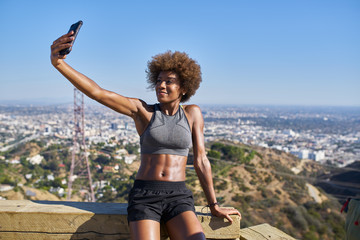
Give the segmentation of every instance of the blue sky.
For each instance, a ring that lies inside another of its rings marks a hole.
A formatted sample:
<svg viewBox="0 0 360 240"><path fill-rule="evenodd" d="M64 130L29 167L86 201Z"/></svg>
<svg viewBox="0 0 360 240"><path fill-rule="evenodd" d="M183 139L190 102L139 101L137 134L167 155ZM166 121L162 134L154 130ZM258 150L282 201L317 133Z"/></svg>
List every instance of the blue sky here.
<svg viewBox="0 0 360 240"><path fill-rule="evenodd" d="M185 51L202 66L203 81L196 95L191 99L189 103L206 104L256 104L360 106L360 0L340 0L295 0L181 1L22 1L0 0L0 48L1 52L0 65L0 102L11 101L35 101L64 103L73 101L73 87L49 64L50 46L55 39L67 32L70 25L79 20L83 20L84 24L75 43L73 50L66 60L69 64L94 80L102 87L130 97L138 97L150 103L156 102L155 93L147 89L145 69L148 60L154 55L170 50Z"/></svg>

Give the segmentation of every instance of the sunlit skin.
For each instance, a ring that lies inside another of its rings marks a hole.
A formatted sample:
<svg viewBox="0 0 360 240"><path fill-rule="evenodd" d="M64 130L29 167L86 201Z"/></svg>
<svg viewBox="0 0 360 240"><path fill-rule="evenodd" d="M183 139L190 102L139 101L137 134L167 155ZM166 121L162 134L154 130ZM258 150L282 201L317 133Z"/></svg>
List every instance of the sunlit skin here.
<svg viewBox="0 0 360 240"><path fill-rule="evenodd" d="M55 40L51 47L51 62L54 67L77 88L89 97L110 108L133 119L139 136L144 132L150 121L154 111L154 105L149 105L140 99L126 97L102 88L92 80L74 69L65 62L66 56L59 55L59 51L70 46L67 42L72 40L72 33L68 33ZM213 185L211 170L211 166L206 156L203 131L204 123L200 108L195 105L184 105L183 107L189 123L192 135L194 158L194 166L207 200L210 204L216 202L216 198ZM142 154L140 167L136 177L137 179L148 180L171 181L185 181L185 173L187 157L174 155L162 154ZM173 115L178 111L182 94L186 93L181 88L177 73L164 71L159 74L155 90L161 111L165 114L169 115ZM173 218L166 223L167 230L172 240L193 239L205 239L202 228L195 214L191 211L187 211ZM130 222L130 230L132 239L160 239L160 224L152 220L142 220L140 221ZM240 213L234 209L224 209L217 205L210 207L212 214L218 217L225 218L231 222L233 221L230 215L235 214L241 217Z"/></svg>
<svg viewBox="0 0 360 240"><path fill-rule="evenodd" d="M173 181L185 181L185 172L187 157L175 155L161 154L141 154L141 164L137 175L137 179L148 180ZM180 103L181 96L183 93L180 87L177 75L171 72L160 72L155 89L155 90L160 106L162 112L168 115L174 115L178 110Z"/></svg>

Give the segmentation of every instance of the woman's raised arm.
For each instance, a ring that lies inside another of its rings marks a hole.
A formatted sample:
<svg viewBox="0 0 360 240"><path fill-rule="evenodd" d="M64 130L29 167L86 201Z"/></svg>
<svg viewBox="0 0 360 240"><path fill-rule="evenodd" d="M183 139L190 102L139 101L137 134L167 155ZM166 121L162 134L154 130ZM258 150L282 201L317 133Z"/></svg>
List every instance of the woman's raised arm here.
<svg viewBox="0 0 360 240"><path fill-rule="evenodd" d="M106 90L102 88L92 80L74 69L64 61L67 55L60 55L60 51L71 46L70 41L73 40L73 32L69 32L71 33L66 34L55 40L51 46L51 56L50 56L52 65L78 89L89 97L105 105L118 112L134 118L139 109L144 104L138 99L130 98L122 96L113 92Z"/></svg>

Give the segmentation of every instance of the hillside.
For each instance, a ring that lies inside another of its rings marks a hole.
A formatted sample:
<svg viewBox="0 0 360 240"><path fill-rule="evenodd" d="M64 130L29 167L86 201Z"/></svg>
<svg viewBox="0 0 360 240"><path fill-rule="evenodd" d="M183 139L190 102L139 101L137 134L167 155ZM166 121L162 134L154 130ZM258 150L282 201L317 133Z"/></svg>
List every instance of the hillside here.
<svg viewBox="0 0 360 240"><path fill-rule="evenodd" d="M242 228L263 223L268 223L282 230L295 238L308 240L323 239L345 239L344 224L345 215L340 214L341 205L338 201L320 189L314 186L318 179L331 173L331 169L308 160L300 160L292 155L276 150L227 142L218 142L214 143L207 143L208 157L212 165L214 183L218 201L223 206L231 206L239 209L243 217L241 223ZM48 192L51 186L57 185L66 188L59 180L66 178L67 169L58 166L60 162L68 166L70 162L70 155L67 147L57 144L46 145L40 142L30 142L4 154L5 160L20 157L21 164L9 164L4 161L0 161L0 169L3 173L0 177L0 183L16 186L12 191L0 192L0 196L10 199L55 200L65 200L65 196L61 198L57 195ZM113 153L124 146L117 146L112 148L95 145L89 158L94 181L105 180L107 185L96 190L98 202L126 202L128 193L132 185L140 161L134 161L130 166L122 160L116 160ZM191 166L192 156L189 156L187 175L187 184L193 191L196 205L207 205L206 201L195 172ZM44 161L39 165L29 165L25 158L39 153L44 156ZM114 165L119 163L120 169L115 173L104 172L96 169L96 165ZM96 153L106 150L109 156L105 157ZM72 200L81 201L80 195L74 194ZM25 175L30 173L34 176L26 180ZM55 180L47 180L48 175L53 175ZM25 195L29 189L35 196Z"/></svg>
<svg viewBox="0 0 360 240"><path fill-rule="evenodd" d="M316 180L315 176L320 172L328 172L325 168L308 160L300 160L292 155L282 152L265 148L241 145L226 142L227 145L232 145L244 150L246 158L252 151L256 152L252 160L247 163L241 163L236 160L223 160L223 156L218 159L209 157L212 164L214 180L218 200L224 206L233 206L241 211L243 218L241 223L242 227L250 226L263 223L268 223L299 239L344 239L344 216L340 214L341 206L338 201L312 185ZM193 170L188 171L189 178L188 182L194 192L197 205L206 205L205 199ZM208 147L210 152L214 143L209 143Z"/></svg>

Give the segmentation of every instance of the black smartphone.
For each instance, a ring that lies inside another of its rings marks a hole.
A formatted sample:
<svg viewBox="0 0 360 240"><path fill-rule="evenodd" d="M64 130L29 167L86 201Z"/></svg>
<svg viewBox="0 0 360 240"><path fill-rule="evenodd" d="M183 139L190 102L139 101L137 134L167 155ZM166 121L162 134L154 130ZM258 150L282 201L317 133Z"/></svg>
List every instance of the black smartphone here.
<svg viewBox="0 0 360 240"><path fill-rule="evenodd" d="M77 36L78 33L83 23L81 20L77 22L73 24L72 24L68 32L68 33L72 31L74 31L74 34L72 35L74 38L74 40L68 43L72 43L72 45L73 45ZM60 55L66 55L70 53L72 49L72 46L71 47L64 49L59 52Z"/></svg>

